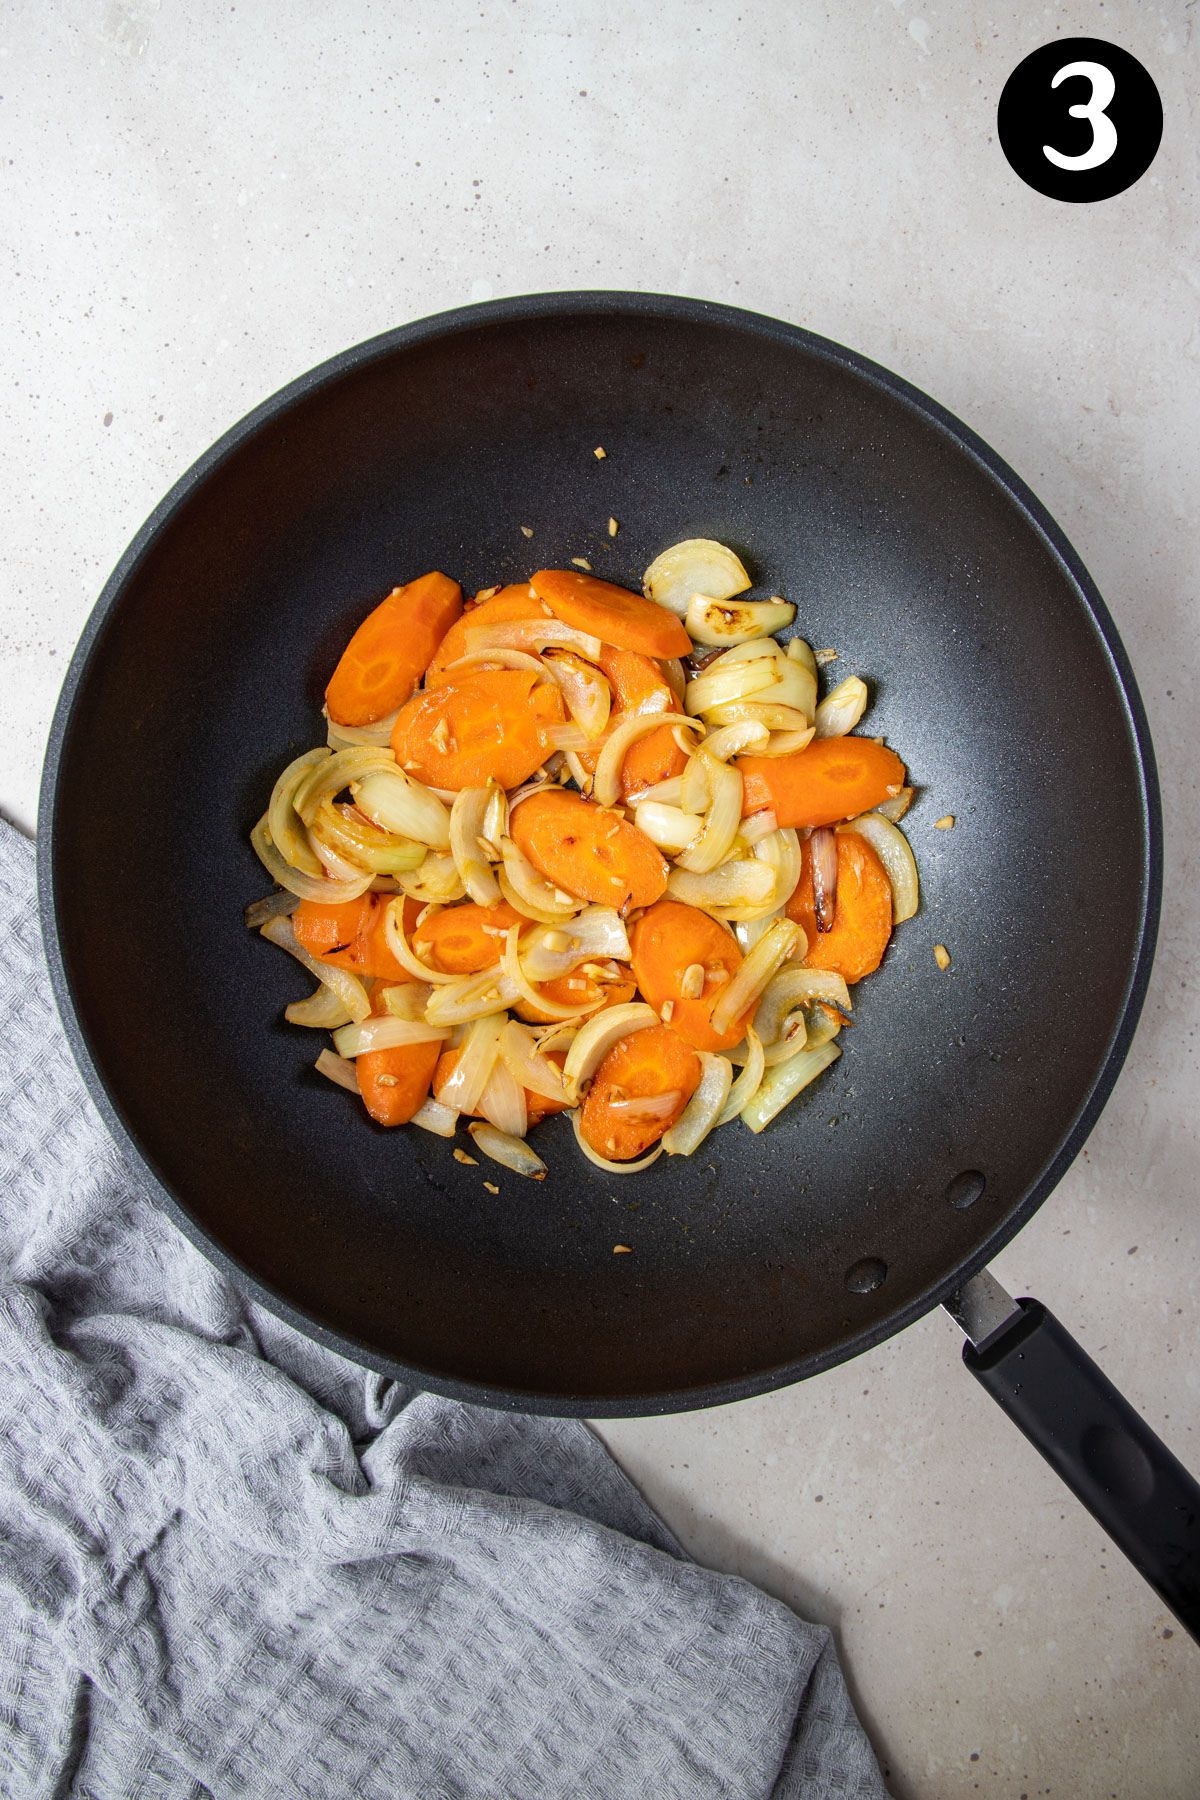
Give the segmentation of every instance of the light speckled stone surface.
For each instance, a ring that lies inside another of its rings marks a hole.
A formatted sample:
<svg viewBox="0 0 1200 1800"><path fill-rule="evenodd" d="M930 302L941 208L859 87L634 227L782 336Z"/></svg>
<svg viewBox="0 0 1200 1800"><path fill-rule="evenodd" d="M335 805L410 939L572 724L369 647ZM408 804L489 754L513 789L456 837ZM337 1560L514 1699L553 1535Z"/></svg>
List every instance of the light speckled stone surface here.
<svg viewBox="0 0 1200 1800"><path fill-rule="evenodd" d="M282 7L146 0L20 0L0 23L0 289L5 427L0 443L0 805L31 825L42 747L63 665L104 576L161 492L237 415L318 359L397 322L468 300L542 288L622 285L726 299L807 324L895 367L964 417L1029 479L1074 540L1116 616L1145 691L1161 764L1168 834L1164 935L1145 1017L1125 1073L1083 1159L997 1267L1002 1279L1051 1303L1192 1465L1200 1464L1197 1292L1198 908L1196 741L1198 533L1197 10L1192 3L988 7L904 0L805 6L525 0ZM898 1795L1180 1799L1200 1793L1200 1655L957 1365L956 1331L939 1315L850 1366L795 1390L707 1415L606 1426L607 1440L699 1556L744 1573L838 1628L852 1678ZM1096 30L1139 55L1159 82L1167 122L1161 154L1139 186L1097 207L1062 207L1023 188L994 145L994 101L1014 62L1051 36Z"/></svg>

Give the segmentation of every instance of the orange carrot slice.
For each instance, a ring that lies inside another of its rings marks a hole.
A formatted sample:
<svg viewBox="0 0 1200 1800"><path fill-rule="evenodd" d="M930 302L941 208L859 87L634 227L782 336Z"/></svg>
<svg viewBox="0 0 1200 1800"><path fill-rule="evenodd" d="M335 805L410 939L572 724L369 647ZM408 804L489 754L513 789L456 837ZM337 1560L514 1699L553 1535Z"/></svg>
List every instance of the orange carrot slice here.
<svg viewBox="0 0 1200 1800"><path fill-rule="evenodd" d="M660 658L683 656L690 652L692 642L681 620L675 614L631 591L577 570L547 570L537 571L531 579L532 588L560 620L617 647Z"/></svg>
<svg viewBox="0 0 1200 1800"><path fill-rule="evenodd" d="M640 830L614 813L561 788L531 795L513 811L510 827L512 838L534 867L555 886L580 899L621 909L652 904L665 890L669 867L659 851Z"/></svg>
<svg viewBox="0 0 1200 1800"><path fill-rule="evenodd" d="M417 955L424 962L445 974L464 974L479 973L499 962L504 946L504 933L514 925L523 926L526 922L514 908L503 902L487 907L468 901L457 904L429 917L417 928L412 941Z"/></svg>
<svg viewBox="0 0 1200 1800"><path fill-rule="evenodd" d="M396 1126L408 1123L428 1095L441 1048L441 1042L431 1041L366 1052L355 1060L361 1094L368 1111L381 1126Z"/></svg>
<svg viewBox="0 0 1200 1800"><path fill-rule="evenodd" d="M387 944L385 930L385 909L391 896L369 891L353 901L335 904L302 900L291 917L297 941L317 960L391 983L410 982L414 977L396 960ZM409 898L404 903L405 930L410 930L421 907Z"/></svg>
<svg viewBox="0 0 1200 1800"><path fill-rule="evenodd" d="M877 806L905 783L905 766L894 751L870 739L853 735L814 740L803 750L779 757L744 756L736 759L744 784L744 813L749 814L767 807L774 811L780 827L821 826L845 820Z"/></svg>
<svg viewBox="0 0 1200 1800"><path fill-rule="evenodd" d="M656 660L638 653L605 645L597 662L611 685L614 707L609 729L615 728L626 716L678 711L678 703ZM621 775L622 798L627 799L648 787L682 773L686 759L674 737L674 725L667 724L632 744L625 755ZM576 753L586 773L593 774L600 752L598 748Z"/></svg>
<svg viewBox="0 0 1200 1800"><path fill-rule="evenodd" d="M597 1002L596 1011L631 1001L635 992L633 974L620 965L624 972L621 979L601 982L592 977L580 975L564 976L536 985L534 990L554 1005L576 1006ZM550 1022L554 1016L522 999L515 1003L513 1010L517 1016L527 1022L537 1024Z"/></svg>
<svg viewBox="0 0 1200 1800"><path fill-rule="evenodd" d="M447 674L448 666L468 652L467 633L490 625L546 617L546 610L532 594L528 582L503 587L492 597L472 607L451 625L433 655L425 675L425 687L432 687L454 677Z"/></svg>
<svg viewBox="0 0 1200 1800"><path fill-rule="evenodd" d="M461 587L441 573L431 572L394 591L362 621L344 650L326 690L326 706L331 719L345 726L365 726L392 713L412 694L431 656L462 612Z"/></svg>
<svg viewBox="0 0 1200 1800"><path fill-rule="evenodd" d="M829 932L818 932L815 915L812 856L808 841L803 844L800 880L787 904L786 913L806 931L809 948L802 966L837 972L849 983L855 983L879 967L892 931L892 890L882 863L874 849L855 831L837 833L837 882L834 923Z"/></svg>
<svg viewBox="0 0 1200 1800"><path fill-rule="evenodd" d="M401 709L392 734L392 748L401 767L431 787L451 790L483 785L493 776L507 790L519 785L535 772L553 751L547 730L566 716L558 686L528 670L467 671L412 697Z"/></svg>
<svg viewBox="0 0 1200 1800"><path fill-rule="evenodd" d="M713 1005L744 960L735 937L726 925L698 909L671 899L661 899L640 917L630 935L634 973L643 998L658 1012L670 1004L669 1022L672 1030L694 1048L708 1051L725 1051L740 1041L753 1014L753 1006L723 1033L715 1031L710 1021ZM705 972L700 994L685 996L683 989L686 972L697 965Z"/></svg>
<svg viewBox="0 0 1200 1800"><path fill-rule="evenodd" d="M579 1123L583 1137L597 1153L613 1161L632 1161L647 1151L680 1116L700 1080L701 1064L693 1049L666 1026L642 1029L618 1041L601 1061L584 1102ZM645 1118L630 1117L624 1102L676 1092L680 1098L666 1116Z"/></svg>

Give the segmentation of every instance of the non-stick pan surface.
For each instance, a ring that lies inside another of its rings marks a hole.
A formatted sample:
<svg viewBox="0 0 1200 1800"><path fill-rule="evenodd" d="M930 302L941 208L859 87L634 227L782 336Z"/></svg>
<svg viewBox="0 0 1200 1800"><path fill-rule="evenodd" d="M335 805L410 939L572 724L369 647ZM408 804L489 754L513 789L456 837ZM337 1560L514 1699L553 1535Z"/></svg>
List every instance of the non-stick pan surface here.
<svg viewBox="0 0 1200 1800"><path fill-rule="evenodd" d="M375 1368L466 1398L556 1412L638 1413L730 1400L809 1375L882 1339L955 1289L1027 1220L1078 1150L1118 1072L1141 1002L1158 911L1159 829L1153 764L1139 699L1112 624L1078 559L1033 496L977 438L920 393L855 354L783 324L697 302L606 294L526 298L411 324L333 360L262 406L204 457L159 507L108 583L73 663L54 730L44 790L42 895L58 999L96 1100L188 1232L270 1306ZM900 750L921 793L906 822L922 871L924 902L859 995L841 1061L760 1137L727 1127L693 1159L663 1160L644 1178L610 1179L581 1160L561 1120L538 1131L551 1174L543 1185L455 1163L442 1139L380 1129L311 1070L314 1036L281 1023L281 1008L311 983L241 924L242 906L268 886L246 840L284 760L322 740L321 691L341 643L391 585L438 566L475 588L578 556L633 586L653 553L689 534L737 544L765 591L796 600L800 630L874 682L870 727ZM943 975L931 952L941 941L954 959Z"/></svg>

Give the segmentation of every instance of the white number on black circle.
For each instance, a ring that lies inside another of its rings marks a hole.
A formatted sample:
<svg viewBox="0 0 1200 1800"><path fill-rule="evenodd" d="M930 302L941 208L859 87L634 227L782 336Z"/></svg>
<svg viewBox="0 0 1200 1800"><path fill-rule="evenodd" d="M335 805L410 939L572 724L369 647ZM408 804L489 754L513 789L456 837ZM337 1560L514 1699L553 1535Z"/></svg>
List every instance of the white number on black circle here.
<svg viewBox="0 0 1200 1800"><path fill-rule="evenodd" d="M1070 76L1081 75L1089 80L1092 89L1086 103L1072 105L1068 110L1071 117L1088 120L1092 130L1092 142L1085 152L1067 156L1050 145L1043 145L1043 155L1058 168L1069 171L1083 171L1100 167L1113 156L1118 142L1116 129L1105 111L1115 96L1115 83L1112 73L1105 65L1091 61L1078 61L1062 66L1054 76L1050 86L1055 89Z"/></svg>

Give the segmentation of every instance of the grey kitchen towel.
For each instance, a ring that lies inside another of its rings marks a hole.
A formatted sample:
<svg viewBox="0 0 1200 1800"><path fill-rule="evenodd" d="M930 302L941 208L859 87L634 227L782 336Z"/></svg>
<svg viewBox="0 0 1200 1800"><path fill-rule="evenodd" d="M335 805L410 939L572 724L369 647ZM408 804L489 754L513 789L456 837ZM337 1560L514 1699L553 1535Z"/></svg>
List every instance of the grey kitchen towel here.
<svg viewBox="0 0 1200 1800"><path fill-rule="evenodd" d="M743 1581L695 1566L582 1423L502 1415L403 1388L320 1348L243 1298L140 1189L93 1110L69 1055L48 992L35 908L33 846L0 820L0 1625L0 1793L14 1799L163 1800L279 1795L286 1800L601 1797L884 1796L880 1772L848 1698L829 1633Z"/></svg>

